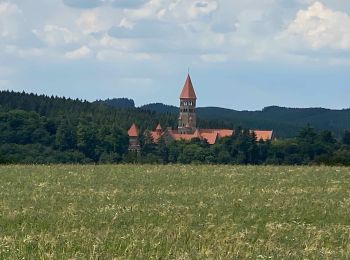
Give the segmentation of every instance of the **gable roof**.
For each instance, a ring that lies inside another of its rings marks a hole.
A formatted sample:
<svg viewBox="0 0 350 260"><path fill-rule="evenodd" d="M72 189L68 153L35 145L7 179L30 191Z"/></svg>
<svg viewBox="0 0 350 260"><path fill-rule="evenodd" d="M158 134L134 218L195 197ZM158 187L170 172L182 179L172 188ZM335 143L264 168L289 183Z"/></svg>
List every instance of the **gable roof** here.
<svg viewBox="0 0 350 260"><path fill-rule="evenodd" d="M206 140L208 144L212 145L216 143L218 137L218 133L216 132L212 132L214 133L201 133L201 137Z"/></svg>
<svg viewBox="0 0 350 260"><path fill-rule="evenodd" d="M156 130L161 131L162 131L162 126L161 128L160 122L156 128Z"/></svg>
<svg viewBox="0 0 350 260"><path fill-rule="evenodd" d="M203 134L214 134L219 138L229 137L233 135L234 133L234 131L229 129L200 129L200 133L203 137Z"/></svg>
<svg viewBox="0 0 350 260"><path fill-rule="evenodd" d="M138 137L139 133L139 132L134 122L128 131L128 136L131 137Z"/></svg>
<svg viewBox="0 0 350 260"><path fill-rule="evenodd" d="M169 134L173 139L177 141L184 140L189 141L196 137L192 134L181 134L174 130L169 130L168 132Z"/></svg>
<svg viewBox="0 0 350 260"><path fill-rule="evenodd" d="M181 99L197 99L192 83L189 73L187 77L187 78L181 93L180 98Z"/></svg>
<svg viewBox="0 0 350 260"><path fill-rule="evenodd" d="M208 143L208 144L212 145L216 143L219 138L230 137L234 135L234 131L229 129L197 129L194 133L190 134L180 134L178 131L174 130L167 130L167 132L170 136L173 139L178 141L181 140L189 141L195 138L205 139ZM251 130L250 131L255 133L257 141L261 140L265 141L274 139L273 138L273 131ZM152 132L152 134L155 141L158 136L159 139L159 132L157 135L157 132Z"/></svg>
<svg viewBox="0 0 350 260"><path fill-rule="evenodd" d="M272 140L273 138L273 131L271 130L266 131L258 130L251 130L255 133L256 137L257 142L258 141L263 140L263 141Z"/></svg>

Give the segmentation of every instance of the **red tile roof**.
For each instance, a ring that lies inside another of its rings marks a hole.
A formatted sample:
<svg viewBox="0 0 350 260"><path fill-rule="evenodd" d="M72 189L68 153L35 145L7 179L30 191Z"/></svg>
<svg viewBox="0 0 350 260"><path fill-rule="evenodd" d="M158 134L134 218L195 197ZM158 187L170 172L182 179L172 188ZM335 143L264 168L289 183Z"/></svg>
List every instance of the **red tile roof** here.
<svg viewBox="0 0 350 260"><path fill-rule="evenodd" d="M162 132L158 131L151 131L150 134L154 143L158 143L159 140L162 135Z"/></svg>
<svg viewBox="0 0 350 260"><path fill-rule="evenodd" d="M219 138L229 137L233 135L234 131L229 129L200 129L201 134L204 133L213 133L217 134Z"/></svg>
<svg viewBox="0 0 350 260"><path fill-rule="evenodd" d="M256 136L256 140L258 141L263 140L263 141L272 140L273 136L273 131L271 130L266 131L258 130L251 130L254 131L254 132Z"/></svg>
<svg viewBox="0 0 350 260"><path fill-rule="evenodd" d="M215 144L218 138L231 137L234 133L234 131L229 129L198 129L200 130L196 130L193 134L181 134L176 131L172 130L169 131L170 136L175 140L180 141L178 140L182 140L189 141L195 138L205 139L210 145ZM250 130L255 132L258 141L262 139L263 141L272 140L273 136L273 131ZM153 132L155 136L156 138L156 132ZM154 140L156 140L155 137Z"/></svg>
<svg viewBox="0 0 350 260"><path fill-rule="evenodd" d="M178 141L182 140L186 141L190 141L195 138L204 139L211 145L215 144L219 138L230 137L234 134L234 131L229 129L198 129L192 134L181 134L175 130L166 130L172 139ZM272 140L273 136L273 131L251 130L250 131L255 133L257 141L262 140L266 141L268 140ZM165 132L162 131L159 123L155 131L149 132L152 138L154 143L158 143L160 138ZM128 132L129 136L138 136L138 131L134 123Z"/></svg>
<svg viewBox="0 0 350 260"><path fill-rule="evenodd" d="M216 143L218 136L219 135L215 132L211 133L201 133L201 137L206 140L208 144L212 145Z"/></svg>
<svg viewBox="0 0 350 260"><path fill-rule="evenodd" d="M190 76L191 75L188 75L182 91L180 97L180 99L197 99L192 83Z"/></svg>
<svg viewBox="0 0 350 260"><path fill-rule="evenodd" d="M215 144L217 140L218 136L218 133L209 129L199 129L201 130L197 130L192 134L181 134L176 131L172 130L169 131L170 136L175 140L179 141L180 140L190 141L191 140L195 138L204 139L210 144Z"/></svg>
<svg viewBox="0 0 350 260"><path fill-rule="evenodd" d="M168 131L170 135L173 139L178 141L183 140L189 141L193 139L194 138L196 137L192 134L181 134L176 131L172 130L170 130Z"/></svg>
<svg viewBox="0 0 350 260"><path fill-rule="evenodd" d="M200 132L198 130L197 128L193 135L195 139L196 138L201 138Z"/></svg>
<svg viewBox="0 0 350 260"><path fill-rule="evenodd" d="M139 133L139 132L135 124L132 124L131 128L128 130L128 136L131 137L138 137Z"/></svg>

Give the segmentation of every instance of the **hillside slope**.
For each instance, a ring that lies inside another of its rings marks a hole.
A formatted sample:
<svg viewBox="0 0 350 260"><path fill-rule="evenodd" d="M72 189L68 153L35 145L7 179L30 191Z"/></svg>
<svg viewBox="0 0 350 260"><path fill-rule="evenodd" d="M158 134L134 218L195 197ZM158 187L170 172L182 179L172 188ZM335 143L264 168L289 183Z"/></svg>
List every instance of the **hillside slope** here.
<svg viewBox="0 0 350 260"><path fill-rule="evenodd" d="M93 121L97 124L113 123L125 130L130 126L132 122L136 122L141 129L154 128L159 121L164 126L176 127L177 121L178 107L166 105L159 103L154 103L135 108L133 100L124 98L120 99L111 99L104 101L91 102L63 98L42 96L32 94L0 91L0 110L5 111L16 109L35 112L42 116L58 119L58 118L67 117L76 122L83 118L86 120ZM216 107L201 107L197 109L198 117L198 126L205 128L232 128L240 126L252 129L273 129L278 137L293 137L299 132L301 128L308 124L319 130L329 130L335 133L338 137L342 135L346 129L350 129L350 109L339 110L335 110L319 108L288 108L273 106L267 107L260 111L239 111Z"/></svg>
<svg viewBox="0 0 350 260"><path fill-rule="evenodd" d="M288 137L295 136L300 129L306 125L309 124L319 130L329 130L333 132L338 136L342 135L346 129L350 129L350 109L339 110L335 110L320 108L288 108L273 106L264 108L262 111L239 111L216 107L203 107L197 108L198 118L205 120L215 121L219 124L239 126L260 129L274 129L277 135L281 137ZM178 113L178 108L174 106L170 106L158 103L141 106L142 110L148 110L160 113Z"/></svg>

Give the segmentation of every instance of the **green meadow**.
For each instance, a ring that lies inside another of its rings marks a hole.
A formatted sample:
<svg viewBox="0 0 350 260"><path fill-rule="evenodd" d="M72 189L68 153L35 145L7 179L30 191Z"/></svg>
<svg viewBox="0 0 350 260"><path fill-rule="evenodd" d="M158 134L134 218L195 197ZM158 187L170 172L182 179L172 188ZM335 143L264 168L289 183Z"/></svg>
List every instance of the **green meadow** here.
<svg viewBox="0 0 350 260"><path fill-rule="evenodd" d="M350 168L330 167L192 166L149 166L114 165L98 166L0 166L0 259L243 259L350 259Z"/></svg>

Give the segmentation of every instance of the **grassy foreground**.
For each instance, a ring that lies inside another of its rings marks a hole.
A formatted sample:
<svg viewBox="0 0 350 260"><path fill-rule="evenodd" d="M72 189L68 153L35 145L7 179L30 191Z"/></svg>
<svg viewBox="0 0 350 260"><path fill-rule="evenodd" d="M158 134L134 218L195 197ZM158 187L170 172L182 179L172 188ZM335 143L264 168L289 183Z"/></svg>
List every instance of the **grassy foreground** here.
<svg viewBox="0 0 350 260"><path fill-rule="evenodd" d="M218 166L123 166L0 166L0 259L93 259L132 258L145 259L150 258L183 259L214 258L293 259L298 258L325 259L350 259L350 168L302 167L252 167Z"/></svg>

